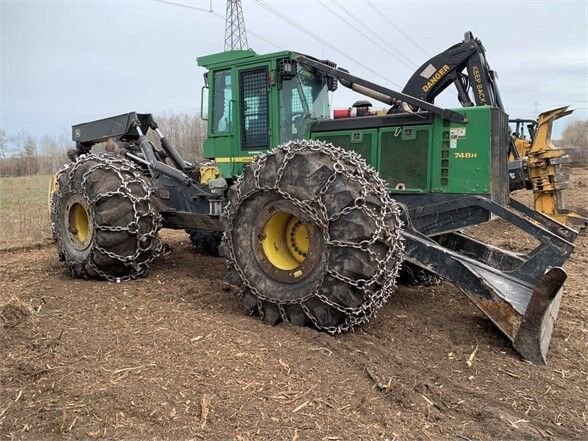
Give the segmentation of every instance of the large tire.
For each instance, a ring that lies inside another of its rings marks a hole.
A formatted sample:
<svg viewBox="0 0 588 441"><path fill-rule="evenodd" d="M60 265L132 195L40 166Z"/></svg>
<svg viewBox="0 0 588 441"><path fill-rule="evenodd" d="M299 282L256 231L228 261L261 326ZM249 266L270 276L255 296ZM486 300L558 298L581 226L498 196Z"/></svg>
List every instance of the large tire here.
<svg viewBox="0 0 588 441"><path fill-rule="evenodd" d="M296 325L307 325L333 334L347 331L369 320L391 295L402 260L403 250L398 206L390 197L385 183L358 154L318 141L295 141L281 146L271 153L256 159L228 192L229 203L224 216L225 228L221 252L229 261L228 283L241 287L239 293L246 310L273 324L286 320Z"/></svg>
<svg viewBox="0 0 588 441"><path fill-rule="evenodd" d="M222 232L202 230L189 230L191 244L198 254L205 256L219 257L219 248L222 238Z"/></svg>
<svg viewBox="0 0 588 441"><path fill-rule="evenodd" d="M161 219L154 205L152 187L139 169L127 160L106 155L86 155L76 162L67 164L57 175L57 187L51 197L51 217L53 236L57 243L60 257L74 277L103 279L120 281L144 276L150 263L160 254L162 246L158 234L161 224Z"/></svg>

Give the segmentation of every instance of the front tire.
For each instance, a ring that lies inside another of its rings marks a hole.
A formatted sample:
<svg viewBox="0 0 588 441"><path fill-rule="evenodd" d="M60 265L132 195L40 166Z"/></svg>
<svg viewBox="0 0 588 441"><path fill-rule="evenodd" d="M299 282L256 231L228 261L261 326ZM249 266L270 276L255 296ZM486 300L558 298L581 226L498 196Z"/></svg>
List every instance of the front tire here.
<svg viewBox="0 0 588 441"><path fill-rule="evenodd" d="M347 331L369 320L393 292L403 253L399 209L389 195L385 182L355 153L318 141L295 141L282 146L252 163L229 191L229 203L225 215L225 231L220 251L229 261L228 282L241 287L240 296L247 311L273 324L283 321L309 326L334 334Z"/></svg>
<svg viewBox="0 0 588 441"><path fill-rule="evenodd" d="M136 166L127 160L104 155L86 155L74 163L68 164L56 174L57 186L51 197L51 217L53 236L57 243L60 257L74 277L103 279L121 281L135 278L145 275L149 265L161 252L161 244L158 234L162 222L152 200L152 189L147 180Z"/></svg>

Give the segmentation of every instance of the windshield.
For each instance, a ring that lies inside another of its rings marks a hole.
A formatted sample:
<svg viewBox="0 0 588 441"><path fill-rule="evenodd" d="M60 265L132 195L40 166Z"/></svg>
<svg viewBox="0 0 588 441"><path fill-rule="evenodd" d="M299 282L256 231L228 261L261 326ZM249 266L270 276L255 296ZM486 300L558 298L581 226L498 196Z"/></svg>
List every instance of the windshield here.
<svg viewBox="0 0 588 441"><path fill-rule="evenodd" d="M280 92L281 138L281 142L307 137L313 120L328 118L330 113L329 106L327 84L326 79L319 77L300 66L298 66L297 74L292 78L283 81L282 88Z"/></svg>

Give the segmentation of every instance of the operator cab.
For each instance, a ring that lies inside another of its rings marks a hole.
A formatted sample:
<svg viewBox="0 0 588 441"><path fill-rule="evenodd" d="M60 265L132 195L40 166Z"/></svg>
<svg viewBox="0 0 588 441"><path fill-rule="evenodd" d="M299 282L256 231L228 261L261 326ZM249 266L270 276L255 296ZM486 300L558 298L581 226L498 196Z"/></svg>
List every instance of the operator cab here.
<svg viewBox="0 0 588 441"><path fill-rule="evenodd" d="M208 135L203 147L204 157L216 160L223 175L232 176L240 173L244 163L250 162L255 155L268 151L282 143L297 139L309 139L312 124L330 117L329 97L328 92L336 89L338 80L295 61L300 54L288 51L265 54L258 54L249 49L224 52L198 58L198 64L208 69L205 75L205 84L202 91L203 98L208 91L207 107L210 113L207 117ZM201 103L201 115L205 113L204 98ZM336 64L326 61L321 61L331 67Z"/></svg>

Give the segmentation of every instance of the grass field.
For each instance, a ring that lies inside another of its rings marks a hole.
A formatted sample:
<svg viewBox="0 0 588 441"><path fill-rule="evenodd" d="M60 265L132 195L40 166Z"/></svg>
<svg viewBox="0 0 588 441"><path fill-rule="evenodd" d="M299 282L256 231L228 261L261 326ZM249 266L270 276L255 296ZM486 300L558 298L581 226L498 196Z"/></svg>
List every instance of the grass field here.
<svg viewBox="0 0 588 441"><path fill-rule="evenodd" d="M0 250L28 246L47 241L51 235L49 223L48 190L50 176L43 176L19 177L0 178Z"/></svg>

